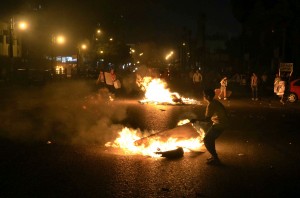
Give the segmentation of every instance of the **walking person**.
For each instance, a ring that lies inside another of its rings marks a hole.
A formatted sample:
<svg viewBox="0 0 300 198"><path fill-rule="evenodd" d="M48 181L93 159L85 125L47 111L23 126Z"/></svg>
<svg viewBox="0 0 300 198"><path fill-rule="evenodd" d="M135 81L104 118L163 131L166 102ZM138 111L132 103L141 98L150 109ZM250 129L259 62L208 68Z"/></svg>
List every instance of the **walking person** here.
<svg viewBox="0 0 300 198"><path fill-rule="evenodd" d="M252 96L252 100L258 100L258 79L256 74L254 72L251 77L251 84Z"/></svg>
<svg viewBox="0 0 300 198"><path fill-rule="evenodd" d="M221 97L223 93L224 100L227 100L227 95L226 91L227 85L227 78L226 76L223 78L222 79L220 82L220 86L221 84L220 88L220 92L218 96L219 99L223 98Z"/></svg>
<svg viewBox="0 0 300 198"><path fill-rule="evenodd" d="M220 160L216 151L215 145L215 141L229 125L229 121L226 110L222 103L215 99L214 100L215 94L215 93L213 89L207 89L203 91L204 97L204 99L208 104L206 108L205 117L204 121L208 121L212 123L211 127L208 130L204 138L204 144L206 148L211 155L212 156L207 159L207 164L210 164L215 165L220 164Z"/></svg>
<svg viewBox="0 0 300 198"><path fill-rule="evenodd" d="M193 81L194 89L194 93L200 93L198 92L202 93L201 88L202 76L200 72L198 71L200 70L196 70L196 71L193 75Z"/></svg>
<svg viewBox="0 0 300 198"><path fill-rule="evenodd" d="M274 81L274 92L277 96L279 81L280 83L281 79L279 75L280 74L276 74Z"/></svg>
<svg viewBox="0 0 300 198"><path fill-rule="evenodd" d="M284 104L285 104L283 100L285 91L285 81L281 80L278 82L277 93L275 93L279 96L280 100L281 103Z"/></svg>

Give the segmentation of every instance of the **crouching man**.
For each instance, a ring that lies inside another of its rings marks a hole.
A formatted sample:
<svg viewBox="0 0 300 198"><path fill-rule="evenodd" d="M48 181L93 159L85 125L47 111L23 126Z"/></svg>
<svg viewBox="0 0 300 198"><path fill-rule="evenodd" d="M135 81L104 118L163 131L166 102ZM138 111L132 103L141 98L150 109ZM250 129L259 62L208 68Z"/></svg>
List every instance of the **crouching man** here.
<svg viewBox="0 0 300 198"><path fill-rule="evenodd" d="M206 133L205 137L204 138L204 145L211 155L212 156L207 159L207 164L220 164L220 162L215 146L215 141L229 125L229 121L227 113L225 108L223 104L214 98L215 97L215 93L213 89L205 89L203 93L204 99L208 104L206 108L205 117L205 121L209 121L212 125L211 126Z"/></svg>

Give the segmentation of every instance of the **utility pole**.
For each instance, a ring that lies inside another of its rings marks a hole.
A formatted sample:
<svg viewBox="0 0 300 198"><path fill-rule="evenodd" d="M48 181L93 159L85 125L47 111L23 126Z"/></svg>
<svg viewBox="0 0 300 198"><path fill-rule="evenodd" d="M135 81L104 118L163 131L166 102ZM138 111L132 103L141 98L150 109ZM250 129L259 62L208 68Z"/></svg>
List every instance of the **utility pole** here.
<svg viewBox="0 0 300 198"><path fill-rule="evenodd" d="M10 78L12 79L14 72L14 56L13 52L14 36L14 19L13 16L10 20L9 29L9 56L11 65L10 70Z"/></svg>

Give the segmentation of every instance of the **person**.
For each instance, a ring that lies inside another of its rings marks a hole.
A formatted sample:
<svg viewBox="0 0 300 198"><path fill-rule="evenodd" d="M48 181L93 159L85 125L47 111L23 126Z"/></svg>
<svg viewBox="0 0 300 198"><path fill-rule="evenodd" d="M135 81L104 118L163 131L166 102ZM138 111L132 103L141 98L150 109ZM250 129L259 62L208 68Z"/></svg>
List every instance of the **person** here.
<svg viewBox="0 0 300 198"><path fill-rule="evenodd" d="M274 81L274 92L277 96L279 81L280 83L281 79L279 75L280 74L276 74Z"/></svg>
<svg viewBox="0 0 300 198"><path fill-rule="evenodd" d="M116 74L114 69L111 69L110 72L112 80L113 83L117 78Z"/></svg>
<svg viewBox="0 0 300 198"><path fill-rule="evenodd" d="M258 100L258 79L256 74L254 72L251 77L251 82L250 82L252 93L252 100Z"/></svg>
<svg viewBox="0 0 300 198"><path fill-rule="evenodd" d="M284 96L285 88L285 81L281 80L278 82L277 93L275 93L279 96L280 100L281 103L284 104L285 104L283 100Z"/></svg>
<svg viewBox="0 0 300 198"><path fill-rule="evenodd" d="M222 103L215 99L214 100L215 94L215 93L213 89L205 89L203 92L204 99L208 104L206 108L205 117L204 121L208 121L212 123L210 127L207 131L204 138L204 144L206 148L211 155L212 156L207 159L207 164L220 164L220 160L216 151L215 145L215 141L229 125L229 121L226 109L225 108Z"/></svg>
<svg viewBox="0 0 300 198"><path fill-rule="evenodd" d="M196 70L196 71L193 75L193 79L194 89L195 93L199 93L199 90L201 93L200 89L201 89L202 76L200 72L198 71L200 70Z"/></svg>
<svg viewBox="0 0 300 198"><path fill-rule="evenodd" d="M100 71L96 82L97 85L101 85L105 83L104 73L101 69Z"/></svg>
<svg viewBox="0 0 300 198"><path fill-rule="evenodd" d="M219 99L221 99L221 96L223 92L224 98L225 101L227 98L226 93L227 81L227 77L226 76L223 78L222 79L220 82L220 86L221 84L220 88L220 92L218 96Z"/></svg>

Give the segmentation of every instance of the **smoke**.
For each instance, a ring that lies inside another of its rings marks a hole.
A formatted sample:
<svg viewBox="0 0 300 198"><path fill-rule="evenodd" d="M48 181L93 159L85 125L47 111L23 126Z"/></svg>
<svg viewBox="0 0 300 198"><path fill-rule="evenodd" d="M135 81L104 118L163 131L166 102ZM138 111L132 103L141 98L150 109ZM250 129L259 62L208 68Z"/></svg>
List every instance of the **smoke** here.
<svg viewBox="0 0 300 198"><path fill-rule="evenodd" d="M117 124L126 118L126 107L116 104L111 100L113 96L106 88L97 90L87 82L81 81L63 81L50 83L42 87L36 87L16 88L6 93L6 98L1 100L3 107L0 113L0 137L20 141L24 141L28 142L39 141L68 144L102 144L115 138L124 126Z"/></svg>

